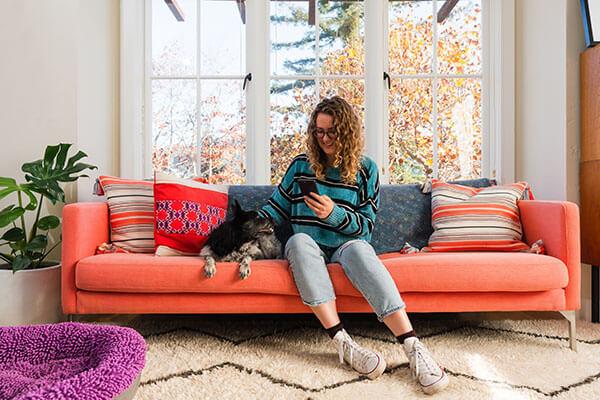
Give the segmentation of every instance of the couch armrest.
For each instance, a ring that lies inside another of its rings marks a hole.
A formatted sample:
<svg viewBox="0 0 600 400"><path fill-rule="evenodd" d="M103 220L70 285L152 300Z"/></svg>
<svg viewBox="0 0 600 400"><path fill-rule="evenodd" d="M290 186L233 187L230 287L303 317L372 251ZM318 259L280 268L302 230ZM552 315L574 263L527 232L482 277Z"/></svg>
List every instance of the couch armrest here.
<svg viewBox="0 0 600 400"><path fill-rule="evenodd" d="M109 223L107 203L87 202L67 204L63 209L62 257L61 278L62 306L64 314L73 314L77 312L76 305L75 267L78 261L85 257L93 255L98 245L108 241L109 235Z"/></svg>
<svg viewBox="0 0 600 400"><path fill-rule="evenodd" d="M580 226L579 207L574 202L564 201L522 200L518 204L523 227L524 239L529 245L539 239L543 240L547 254L563 261L568 270L569 283L565 289L566 301L566 310L578 310L581 305L581 263L580 240Z"/></svg>

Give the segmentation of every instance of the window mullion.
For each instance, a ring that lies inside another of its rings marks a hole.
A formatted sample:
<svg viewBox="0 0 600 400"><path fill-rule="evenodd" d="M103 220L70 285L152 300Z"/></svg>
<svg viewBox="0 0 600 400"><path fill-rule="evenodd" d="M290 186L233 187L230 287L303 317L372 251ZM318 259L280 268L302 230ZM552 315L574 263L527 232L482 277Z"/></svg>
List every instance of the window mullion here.
<svg viewBox="0 0 600 400"><path fill-rule="evenodd" d="M481 176L485 177L496 178L495 162L496 154L492 152L491 143L493 143L495 130L490 123L493 119L496 98L493 94L495 89L491 82L490 78L493 78L493 72L489 67L489 63L491 51L489 47L492 31L489 23L490 19L489 16L490 10L485 0L482 0L482 21L480 34L482 46L482 75L481 80L482 102L482 124L481 131L482 137L481 139L482 155ZM500 6L496 11L501 12Z"/></svg>
<svg viewBox="0 0 600 400"><path fill-rule="evenodd" d="M196 112L195 119L196 117L196 147L194 171L196 176L200 176L202 169L202 143L203 135L201 121L202 94L201 75L201 34L202 30L200 29L202 12L201 0L197 0L196 9L196 43L196 83L197 87ZM212 173L212 171L208 171L209 177Z"/></svg>
<svg viewBox="0 0 600 400"><path fill-rule="evenodd" d="M365 29L365 78L364 82L365 96L364 100L365 112L365 153L376 162L380 169L380 183L388 183L388 163L385 142L387 142L387 122L386 92L384 88L383 73L385 66L384 44L387 40L384 27L384 10L388 0L382 1L369 1L364 3Z"/></svg>
<svg viewBox="0 0 600 400"><path fill-rule="evenodd" d="M390 172L389 141L389 122L390 118L389 113L389 105L390 89L388 89L382 77L383 92L385 96L382 96L382 106L383 114L381 119L383 124L382 129L383 135L381 139L383 142L383 154L381 162L385 169L385 173L383 174L382 183L389 184L391 179ZM383 52L382 56L383 60L383 70L388 72L390 72L389 59L389 0L385 0L383 7L382 14L381 23L383 27Z"/></svg>
<svg viewBox="0 0 600 400"><path fill-rule="evenodd" d="M246 73L252 73L252 80L246 87L246 150L245 154L246 160L246 184L270 184L270 136L269 115L270 111L269 80L270 43L269 32L269 1L246 2Z"/></svg>
<svg viewBox="0 0 600 400"><path fill-rule="evenodd" d="M315 31L316 35L315 40L315 93L315 99L317 103L320 101L320 90L322 71L321 72L320 53L320 14L318 5L316 2L315 7Z"/></svg>
<svg viewBox="0 0 600 400"><path fill-rule="evenodd" d="M152 101L152 48L152 0L146 0L144 10L145 14L144 35L144 88L143 136L142 151L142 173L144 178L154 177L152 160L153 150L153 131L152 116L153 112Z"/></svg>
<svg viewBox="0 0 600 400"><path fill-rule="evenodd" d="M432 20L433 26L432 31L433 31L432 54L432 71L434 76L432 80L432 116L433 144L432 142L433 150L433 171L432 178L438 178L439 174L439 169L438 165L439 161L438 152L438 104L437 100L438 94L438 84L439 78L437 77L438 71L437 49L438 41L438 29L437 14L438 10L437 5L437 0L433 0L433 16Z"/></svg>

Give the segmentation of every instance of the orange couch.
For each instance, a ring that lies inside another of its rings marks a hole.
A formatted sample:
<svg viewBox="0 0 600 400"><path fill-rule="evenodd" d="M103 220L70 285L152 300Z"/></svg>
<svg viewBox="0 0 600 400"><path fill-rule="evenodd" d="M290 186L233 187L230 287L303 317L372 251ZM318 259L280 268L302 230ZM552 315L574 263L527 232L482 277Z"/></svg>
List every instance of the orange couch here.
<svg viewBox="0 0 600 400"><path fill-rule="evenodd" d="M94 255L95 247L109 240L108 208L106 203L76 203L67 205L63 210L62 280L62 302L64 313L71 314L139 313L306 313L311 311L301 301L285 260L260 260L252 262L252 275L246 280L239 280L236 262L219 263L216 276L208 280L203 273L203 260L199 257L162 257L146 254L108 254ZM556 201L520 200L519 205L525 241L529 244L540 238L544 241L547 254L486 252L442 253L420 253L404 255L394 251L378 254L393 277L410 312L535 311L559 311L569 320L571 348L575 349L575 310L580 308L580 253L579 210L575 203ZM372 312L368 304L345 276L339 264L333 263L328 265L336 293L339 312Z"/></svg>

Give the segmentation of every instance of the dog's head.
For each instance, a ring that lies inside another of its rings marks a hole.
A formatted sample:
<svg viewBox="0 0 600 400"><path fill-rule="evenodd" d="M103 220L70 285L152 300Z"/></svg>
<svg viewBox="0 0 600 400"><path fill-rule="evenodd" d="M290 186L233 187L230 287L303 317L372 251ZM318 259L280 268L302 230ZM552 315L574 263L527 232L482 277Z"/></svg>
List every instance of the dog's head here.
<svg viewBox="0 0 600 400"><path fill-rule="evenodd" d="M244 234L251 238L256 238L260 235L269 235L274 233L274 224L270 219L261 217L256 211L244 211L236 199L233 212L234 212L233 224L241 228Z"/></svg>

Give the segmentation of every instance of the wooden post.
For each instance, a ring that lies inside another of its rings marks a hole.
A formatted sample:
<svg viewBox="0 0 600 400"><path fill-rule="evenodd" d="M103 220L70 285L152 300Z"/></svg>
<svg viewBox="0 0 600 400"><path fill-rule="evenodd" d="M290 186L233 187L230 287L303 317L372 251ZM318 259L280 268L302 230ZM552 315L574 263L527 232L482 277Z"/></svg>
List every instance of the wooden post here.
<svg viewBox="0 0 600 400"><path fill-rule="evenodd" d="M580 181L581 249L582 254L581 262L592 265L591 287L592 291L592 322L600 322L599 273L598 269L600 265L600 45L588 49L580 55L580 84L581 140Z"/></svg>

